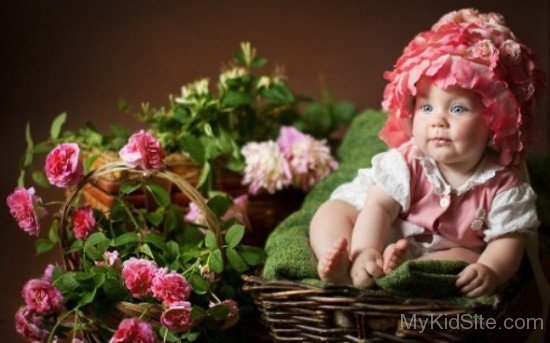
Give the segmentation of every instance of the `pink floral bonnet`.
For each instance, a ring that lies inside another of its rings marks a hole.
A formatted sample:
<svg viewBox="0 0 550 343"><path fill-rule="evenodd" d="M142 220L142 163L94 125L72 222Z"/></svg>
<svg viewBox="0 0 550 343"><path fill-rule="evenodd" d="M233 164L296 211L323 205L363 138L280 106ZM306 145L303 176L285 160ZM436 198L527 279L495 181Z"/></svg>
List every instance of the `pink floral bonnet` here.
<svg viewBox="0 0 550 343"><path fill-rule="evenodd" d="M500 151L500 163L507 166L523 153L529 136L528 132L534 118L532 107L534 100L540 101L544 80L544 74L534 66L534 55L530 49L519 41L505 24L503 17L496 13L483 14L474 9L462 9L445 15L428 31L420 33L407 45L392 71L386 72L383 77L389 81L384 91L382 106L388 112L388 119L378 136L391 147L397 147L411 138L410 119L412 115L412 104L416 91L416 83L423 76L427 76L440 88L456 85L476 92L481 95L485 110L482 116L493 133L492 140L493 147Z"/></svg>

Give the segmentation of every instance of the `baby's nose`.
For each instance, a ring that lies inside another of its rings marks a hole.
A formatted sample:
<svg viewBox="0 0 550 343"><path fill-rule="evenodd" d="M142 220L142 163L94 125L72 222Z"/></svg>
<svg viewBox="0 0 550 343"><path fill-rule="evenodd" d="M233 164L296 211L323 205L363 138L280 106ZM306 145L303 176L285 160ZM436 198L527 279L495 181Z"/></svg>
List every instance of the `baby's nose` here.
<svg viewBox="0 0 550 343"><path fill-rule="evenodd" d="M434 115L431 119L430 126L436 128L448 127L448 122L443 116L439 115Z"/></svg>

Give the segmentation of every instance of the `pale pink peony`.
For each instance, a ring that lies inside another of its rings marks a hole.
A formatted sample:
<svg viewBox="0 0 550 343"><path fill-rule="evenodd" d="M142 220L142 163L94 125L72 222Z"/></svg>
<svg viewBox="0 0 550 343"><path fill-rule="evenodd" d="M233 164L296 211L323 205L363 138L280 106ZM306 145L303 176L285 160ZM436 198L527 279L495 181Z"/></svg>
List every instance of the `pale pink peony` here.
<svg viewBox="0 0 550 343"><path fill-rule="evenodd" d="M123 262L122 276L126 287L130 292L133 297L139 298L151 293L151 288L153 279L157 271L157 264L153 261L142 259L138 259L133 257Z"/></svg>
<svg viewBox="0 0 550 343"><path fill-rule="evenodd" d="M74 234L76 238L83 240L87 238L95 229L96 221L93 215L93 209L89 206L84 206L77 209L73 212L71 216L72 220Z"/></svg>
<svg viewBox="0 0 550 343"><path fill-rule="evenodd" d="M244 194L239 196L235 198L233 203L226 212L221 218L226 221L232 218L236 218L237 222L250 228L251 226L249 219L247 215L248 199L248 195ZM184 220L188 222L193 223L200 225L206 225L206 219L204 215L195 202L190 202L189 207L189 212L185 215Z"/></svg>
<svg viewBox="0 0 550 343"><path fill-rule="evenodd" d="M164 167L164 159L166 154L160 143L153 135L146 133L142 130L141 131L132 135L129 139L128 143L118 152L125 164L133 168L138 166L148 172L154 172L159 170Z"/></svg>
<svg viewBox="0 0 550 343"><path fill-rule="evenodd" d="M51 283L52 281L52 275L55 268L56 267L52 264L48 264L44 271L42 278L43 280Z"/></svg>
<svg viewBox="0 0 550 343"><path fill-rule="evenodd" d="M42 342L48 335L48 331L42 327L42 317L34 310L28 306L23 306L25 307L20 307L15 316L15 327L17 332L28 340L32 342Z"/></svg>
<svg viewBox="0 0 550 343"><path fill-rule="evenodd" d="M153 330L150 324L144 321L134 318L126 318L120 322L118 329L114 334L108 343L154 343L156 338Z"/></svg>
<svg viewBox="0 0 550 343"><path fill-rule="evenodd" d="M238 322L239 318L239 308L237 302L231 299L228 299L221 302L220 305L224 305L229 307L229 312L225 320L219 328L223 330L229 328L233 326ZM211 304L212 307L215 304Z"/></svg>
<svg viewBox="0 0 550 343"><path fill-rule="evenodd" d="M169 306L174 303L187 300L191 293L192 289L186 279L180 274L176 272L168 272L168 268L159 268L157 271L152 281L152 285L151 289L156 299L162 302L165 306Z"/></svg>
<svg viewBox="0 0 550 343"><path fill-rule="evenodd" d="M162 313L160 320L161 324L173 331L179 333L188 331L194 324L191 318L191 303L184 301L176 302L170 305L168 309Z"/></svg>
<svg viewBox="0 0 550 343"><path fill-rule="evenodd" d="M119 268L121 264L121 260L120 260L118 251L114 250L112 252L108 251L104 252L103 260L99 261L95 261L95 265L101 267L110 267Z"/></svg>
<svg viewBox="0 0 550 343"><path fill-rule="evenodd" d="M39 313L44 314L49 314L57 312L61 309L63 302L63 297L57 288L53 286L50 282L40 279L30 279L24 286L22 290L22 296L28 306Z"/></svg>
<svg viewBox="0 0 550 343"><path fill-rule="evenodd" d="M83 166L79 159L79 154L80 150L78 144L72 143L63 143L51 150L47 156L45 166L45 172L50 183L58 187L67 187L76 184L81 180L83 171Z"/></svg>
<svg viewBox="0 0 550 343"><path fill-rule="evenodd" d="M243 180L242 182L249 185L249 193L256 194L263 188L272 194L290 184L292 180L292 176L289 164L285 158L278 145L272 141L258 143L254 142L247 143L241 151L245 159L245 167Z"/></svg>
<svg viewBox="0 0 550 343"><path fill-rule="evenodd" d="M338 167L338 163L332 156L325 140L320 141L315 139L311 136L303 133L292 127L287 126L281 128L280 135L277 142L281 148L285 157L289 162L292 174L292 183L297 187L307 190L320 180L327 176Z"/></svg>
<svg viewBox="0 0 550 343"><path fill-rule="evenodd" d="M16 187L12 194L8 196L6 201L11 214L18 223L19 227L29 234L35 236L39 236L40 227L39 220L47 214L47 212L43 206L41 198L35 195L35 191L33 187L29 188L28 190L22 187Z"/></svg>

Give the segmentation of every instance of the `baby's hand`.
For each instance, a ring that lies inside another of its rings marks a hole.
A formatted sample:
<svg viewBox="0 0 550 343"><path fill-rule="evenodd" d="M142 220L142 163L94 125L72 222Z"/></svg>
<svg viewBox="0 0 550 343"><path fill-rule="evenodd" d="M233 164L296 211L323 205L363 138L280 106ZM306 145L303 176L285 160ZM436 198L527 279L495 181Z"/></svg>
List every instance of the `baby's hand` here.
<svg viewBox="0 0 550 343"><path fill-rule="evenodd" d="M378 250L374 248L366 248L359 254L355 258L352 263L352 266L350 270L350 274L354 286L365 288L369 287L373 284L375 276L377 278L384 275L383 270L383 260L382 256Z"/></svg>
<svg viewBox="0 0 550 343"><path fill-rule="evenodd" d="M480 263L474 263L469 265L459 273L459 277L455 285L461 290L459 291L469 297L476 297L491 294L495 289L497 285L497 277L494 271L485 265Z"/></svg>

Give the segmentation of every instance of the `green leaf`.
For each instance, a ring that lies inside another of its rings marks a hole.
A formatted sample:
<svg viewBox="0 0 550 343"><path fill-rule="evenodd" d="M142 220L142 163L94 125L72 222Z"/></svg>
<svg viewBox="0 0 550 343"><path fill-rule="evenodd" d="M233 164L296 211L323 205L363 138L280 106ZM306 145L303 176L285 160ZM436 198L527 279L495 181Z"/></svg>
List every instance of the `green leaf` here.
<svg viewBox="0 0 550 343"><path fill-rule="evenodd" d="M166 244L164 238L161 236L157 234L152 233L145 236L142 241L146 243L149 243L158 248L162 250L163 252L167 250Z"/></svg>
<svg viewBox="0 0 550 343"><path fill-rule="evenodd" d="M32 178L34 182L44 188L50 188L50 184L48 180L43 172L38 170L34 170L32 174Z"/></svg>
<svg viewBox="0 0 550 343"><path fill-rule="evenodd" d="M230 312L230 307L224 304L217 304L207 310L208 315L215 319L219 321L225 320L229 314Z"/></svg>
<svg viewBox="0 0 550 343"><path fill-rule="evenodd" d="M252 95L248 93L232 91L228 91L225 95L222 100L222 105L232 107L242 105L247 105L252 103L253 99Z"/></svg>
<svg viewBox="0 0 550 343"><path fill-rule="evenodd" d="M46 239L38 239L35 243L36 256L37 256L45 252L49 251L53 248L54 244L54 243Z"/></svg>
<svg viewBox="0 0 550 343"><path fill-rule="evenodd" d="M186 337L187 341L192 342L193 342L199 338L201 334L201 332L199 331L196 331L192 332L188 332Z"/></svg>
<svg viewBox="0 0 550 343"><path fill-rule="evenodd" d="M293 103L295 100L294 96L286 86L279 84L273 84L268 88L263 90L263 95L269 100L277 104Z"/></svg>
<svg viewBox="0 0 550 343"><path fill-rule="evenodd" d="M203 279L203 278L196 274L191 274L188 280L194 292L198 294L204 294L208 291L210 286L207 280Z"/></svg>
<svg viewBox="0 0 550 343"><path fill-rule="evenodd" d="M63 274L57 279L55 279L54 286L55 286L64 294L77 290L80 286L79 287L79 283L76 279L76 273L74 272L68 272Z"/></svg>
<svg viewBox="0 0 550 343"><path fill-rule="evenodd" d="M260 68L264 66L266 64L267 60L266 58L255 58L250 65L255 68Z"/></svg>
<svg viewBox="0 0 550 343"><path fill-rule="evenodd" d="M241 241L243 237L245 232L245 228L243 225L236 224L232 226L231 226L225 235L225 241L228 245L230 247L235 248Z"/></svg>
<svg viewBox="0 0 550 343"><path fill-rule="evenodd" d="M200 188L205 184L209 177L211 172L211 167L209 163L207 162L205 162L197 185L197 188Z"/></svg>
<svg viewBox="0 0 550 343"><path fill-rule="evenodd" d="M148 244L142 244L138 249L138 251L154 259L154 256L151 250L151 249Z"/></svg>
<svg viewBox="0 0 550 343"><path fill-rule="evenodd" d="M84 243L82 240L78 239L74 241L73 242L70 247L67 253L78 251L82 249Z"/></svg>
<svg viewBox="0 0 550 343"><path fill-rule="evenodd" d="M60 134L62 126L65 123L67 114L64 112L62 113L56 117L52 123L50 130L50 138L54 140L58 138Z"/></svg>
<svg viewBox="0 0 550 343"><path fill-rule="evenodd" d="M181 146L185 152L188 152L191 156L193 160L200 164L204 163L205 157L205 152L204 147L200 140L195 136L189 135L181 138L180 142Z"/></svg>
<svg viewBox="0 0 550 343"><path fill-rule="evenodd" d="M249 266L255 266L261 264L265 261L265 256L266 258L265 252L263 249L256 247L246 246L242 246L237 249L237 250L239 254L245 261Z"/></svg>
<svg viewBox="0 0 550 343"><path fill-rule="evenodd" d="M173 261L176 260L179 255L179 246L177 242L173 241L170 241L166 243L166 257L169 261Z"/></svg>
<svg viewBox="0 0 550 343"><path fill-rule="evenodd" d="M208 231L206 234L205 239L205 243L206 247L212 250L218 248L218 245L215 234L211 231Z"/></svg>
<svg viewBox="0 0 550 343"><path fill-rule="evenodd" d="M126 288L123 284L121 279L113 277L108 277L105 281L102 288L105 293L107 297L114 301L119 301L123 300L129 296L128 292Z"/></svg>
<svg viewBox="0 0 550 343"><path fill-rule="evenodd" d="M334 118L335 124L340 124L349 122L353 117L354 116L356 111L355 109L355 105L351 103L335 103L333 106Z"/></svg>
<svg viewBox="0 0 550 343"><path fill-rule="evenodd" d="M58 220L56 219L54 219L51 224L50 229L48 235L49 239L52 243L56 243L59 241L58 232Z"/></svg>
<svg viewBox="0 0 550 343"><path fill-rule="evenodd" d="M118 247L123 245L133 243L131 244L136 243L137 239L137 236L135 232L127 232L115 238L113 243L115 247Z"/></svg>
<svg viewBox="0 0 550 343"><path fill-rule="evenodd" d="M90 169L93 164L101 155L102 154L93 154L88 157L87 158L84 164L84 172L87 173Z"/></svg>
<svg viewBox="0 0 550 343"><path fill-rule="evenodd" d="M195 244L201 242L204 238L204 234L196 227L191 225L187 225L183 230L181 234L176 237L178 237L178 241L188 243Z"/></svg>
<svg viewBox="0 0 550 343"><path fill-rule="evenodd" d="M210 253L208 261L208 266L211 271L217 274L220 274L223 270L223 264L222 253L220 249L215 249Z"/></svg>
<svg viewBox="0 0 550 343"><path fill-rule="evenodd" d="M120 186L119 191L122 194L130 194L139 189L142 185L141 183L124 183Z"/></svg>
<svg viewBox="0 0 550 343"><path fill-rule="evenodd" d="M92 302L96 296L97 288L94 288L94 289L90 291L86 291L82 293L78 302L79 306L83 306Z"/></svg>
<svg viewBox="0 0 550 343"><path fill-rule="evenodd" d="M145 187L150 191L158 205L162 207L167 207L170 205L171 201L170 196L166 190L160 186L155 184L149 184Z"/></svg>
<svg viewBox="0 0 550 343"><path fill-rule="evenodd" d="M207 315L207 311L201 307L197 306L194 306L192 309L190 314L191 318L197 321L199 321L206 317Z"/></svg>
<svg viewBox="0 0 550 343"><path fill-rule="evenodd" d="M146 217L149 222L155 227L159 227L163 220L163 210L162 208L158 208L155 212L147 213Z"/></svg>
<svg viewBox="0 0 550 343"><path fill-rule="evenodd" d="M237 252L234 248L228 247L226 250L226 255L228 260L230 264L236 271L241 273L247 270L248 268L245 261L243 259Z"/></svg>
<svg viewBox="0 0 550 343"><path fill-rule="evenodd" d="M162 339L163 342L167 342L171 343L180 342L180 341L177 335L173 332L164 326L161 326L159 329L159 334Z"/></svg>
<svg viewBox="0 0 550 343"><path fill-rule="evenodd" d="M110 245L110 240L101 232L95 232L89 236L86 240L84 244L84 253L91 259L95 261L101 259L104 253Z"/></svg>
<svg viewBox="0 0 550 343"><path fill-rule="evenodd" d="M164 222L164 232L169 233L183 226L183 213L182 209L178 206L174 205L170 205L166 210Z"/></svg>
<svg viewBox="0 0 550 343"><path fill-rule="evenodd" d="M209 208L213 211L216 216L219 217L223 216L227 211L232 202L231 201L229 197L224 195L217 195L208 200L207 204Z"/></svg>

